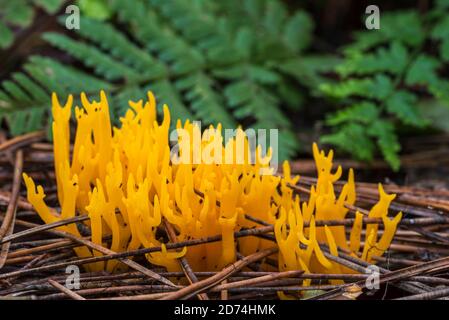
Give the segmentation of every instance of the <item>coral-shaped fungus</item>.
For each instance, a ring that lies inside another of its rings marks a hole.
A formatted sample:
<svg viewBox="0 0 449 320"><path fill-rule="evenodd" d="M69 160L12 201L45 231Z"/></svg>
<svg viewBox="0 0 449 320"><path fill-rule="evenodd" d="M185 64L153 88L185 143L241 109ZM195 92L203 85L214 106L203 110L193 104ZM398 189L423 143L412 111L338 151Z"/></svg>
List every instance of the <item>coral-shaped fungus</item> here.
<svg viewBox="0 0 449 320"><path fill-rule="evenodd" d="M77 126L72 152L70 146L70 122L73 99L71 95L62 107L54 93L52 99L54 162L61 213L57 216L45 205L43 188L35 185L32 179L24 174L29 201L44 221L49 223L79 215L89 215L92 241L118 252L145 247L161 246L164 250L146 255L149 262L172 271L181 270L177 258L185 256L195 271L217 271L236 260L236 247L244 256L274 245L270 240L253 237L234 239L234 231L257 226L255 222L245 219L245 213L274 225L274 233L279 252L276 256L279 270L303 270L310 273L335 273L354 272L326 258L321 247L326 245L331 255L338 256L339 249L368 262L373 262L373 257L382 255L389 246L401 217L401 212L392 219L388 218L388 206L395 196L386 194L379 184L380 200L371 208L368 217L383 219L383 233L379 237L377 224L367 224L363 247L361 243L363 215L357 211L353 225L348 235L344 226L316 226L316 221L344 219L348 213L347 204L354 205L356 198L353 170L349 172L348 180L337 197L333 186L342 174L341 166L332 173L332 151L327 155L314 144L313 150L318 176L315 186L311 187L308 201L302 202L292 188L300 178L291 176L288 162L283 163L283 176L260 174L260 169L269 165L266 158L256 157L255 163L251 163L247 154L239 155L234 152L234 158L242 156L244 161L219 164L188 161L172 162L169 142L170 116L168 107L164 105L162 122L157 121L156 102L152 93L148 92L148 101L129 102L130 108L121 120L121 128L112 127L106 95L102 91L100 102L90 102L83 93L81 99L83 108L75 107ZM178 241L201 238L221 234L222 241L191 246L179 252L167 251L157 231L165 218L178 232ZM214 144L213 158L223 160L227 151L236 149L240 138L247 144L248 139L240 128L237 135L224 143L221 133L222 127L209 127L209 135L203 135L200 146L204 149ZM116 261L91 263L85 267L91 271L105 270L112 271L123 267ZM178 119L177 128L193 134L201 134L199 126L187 121L183 124ZM178 156L192 160L198 146L180 134L178 144L190 144L191 155L185 153ZM102 254L79 246L75 251L78 256L85 257ZM72 224L58 228L80 236L77 226ZM308 285L311 281L305 280L303 284Z"/></svg>

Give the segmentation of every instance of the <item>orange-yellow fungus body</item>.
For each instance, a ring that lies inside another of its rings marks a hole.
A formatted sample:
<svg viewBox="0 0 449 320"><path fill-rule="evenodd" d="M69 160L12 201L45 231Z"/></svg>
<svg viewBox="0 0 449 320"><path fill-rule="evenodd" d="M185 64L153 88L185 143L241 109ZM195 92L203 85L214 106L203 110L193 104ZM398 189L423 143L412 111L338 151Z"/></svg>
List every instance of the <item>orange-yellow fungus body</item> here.
<svg viewBox="0 0 449 320"><path fill-rule="evenodd" d="M369 217L383 219L384 231L381 237L377 238L378 224L367 225L365 244L361 249L361 238L363 227L363 214L356 213L354 223L348 237L344 226L317 226L316 221L345 219L356 200L356 191L353 171L349 170L348 181L337 191L333 187L343 174L340 166L333 173L332 150L327 155L314 144L313 151L318 173L316 184L311 187L307 201L302 202L292 187L297 184L300 176L291 176L289 162L283 163L283 176L269 175L271 149L265 157L261 157L261 147L257 148L255 160L251 158L248 138L242 129L237 129L234 137L225 142L220 124L209 127L203 135L197 125L189 121L177 121L179 153L174 153L169 143L170 115L168 107L164 105L162 122L157 121L156 102L152 93L148 92L148 101L129 102L130 107L122 118L120 128L111 126L107 96L101 91L99 101L89 101L85 94L81 95L82 108L74 108L77 127L72 150L70 150L70 121L73 98L69 97L65 106L61 106L56 96L52 97L54 160L61 214L56 214L45 205L43 187L36 187L32 179L24 174L29 201L44 221L50 223L84 214L90 216L91 241L117 252L141 248L162 247L161 251L145 255L149 262L172 271L181 270L177 259L184 256L195 271L218 271L236 260L237 249L245 256L276 244L269 240L252 237L235 239L234 232L259 225L247 216L251 216L274 226L274 234L279 253L270 257L278 260L278 270L303 270L308 273L331 273L354 272L325 257L325 250L337 257L340 249L371 263L374 256L380 256L387 250L401 217L401 212L392 219L388 217L388 208L395 195L387 195L379 184L380 201L370 210ZM190 246L178 251L169 251L165 246L166 238L161 238L157 230L163 228L163 219L174 226L178 241L221 235L221 241ZM108 270L112 271L124 268L117 260L87 265L90 271ZM103 254L80 246L74 250L79 257L99 256ZM58 228L81 237L76 225L72 224ZM261 266L269 270L273 267L265 263ZM309 285L311 280L303 280L302 285ZM281 297L289 298L286 294L280 293Z"/></svg>

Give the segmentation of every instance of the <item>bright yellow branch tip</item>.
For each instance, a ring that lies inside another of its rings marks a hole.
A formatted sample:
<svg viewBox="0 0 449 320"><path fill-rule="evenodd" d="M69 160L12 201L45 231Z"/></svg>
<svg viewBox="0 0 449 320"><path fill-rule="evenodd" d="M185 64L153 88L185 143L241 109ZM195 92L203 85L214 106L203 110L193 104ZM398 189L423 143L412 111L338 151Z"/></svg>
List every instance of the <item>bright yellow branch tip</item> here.
<svg viewBox="0 0 449 320"><path fill-rule="evenodd" d="M337 199L333 185L342 175L341 167L332 173L332 150L327 155L314 144L313 152L318 174L316 185L311 187L308 200L302 203L291 187L299 181L299 176L291 177L289 163L283 163L283 177L259 174L261 163L227 164L173 164L170 160L169 132L170 126L170 115L168 107L164 106L162 123L157 122L156 102L152 93L148 92L148 101L129 102L130 107L121 121L121 128L112 128L106 96L102 90L99 102L88 100L85 94L80 95L83 108L75 107L77 127L72 154L70 154L70 122L73 99L70 95L65 106L61 106L56 95L52 97L54 159L58 196L61 212L58 216L45 205L43 187L36 186L30 177L23 175L28 192L28 199L43 220L48 223L88 214L92 241L116 252L162 246L163 250L146 256L150 263L164 267L169 271L181 271L177 258L185 256L195 272L220 270L236 260L236 249L245 256L275 244L271 241L254 237L234 239L234 231L258 226L245 218L245 213L274 225L274 235L280 252L272 258L278 260L278 270L301 270L312 273L347 273L354 272L326 258L319 244L327 245L331 254L337 256L339 248L372 264L374 256L380 256L388 249L402 215L398 213L392 220L388 216L388 206L395 196L386 194L379 183L380 200L370 211L368 217L383 219L384 231L379 235L377 223L366 226L364 246L361 245L362 229L362 214L357 212L353 226L348 235L344 226L316 226L316 221L345 219L348 213L346 204L354 205L356 198L353 170L349 171L348 178ZM176 228L178 242L221 234L222 241L186 247L180 251L167 251L157 232L164 218ZM115 260L87 265L89 271L107 270L111 271L122 270L126 267ZM98 256L102 254L85 247L74 248L79 257ZM80 236L77 226L71 224L58 229ZM192 133L199 128L186 120L183 128ZM222 149L235 147L235 140L231 139ZM213 143L213 139L203 139L202 146ZM274 266L264 263L265 270L273 270ZM216 129L221 139L221 124ZM311 280L304 280L303 285L309 285ZM176 127L181 128L179 119Z"/></svg>

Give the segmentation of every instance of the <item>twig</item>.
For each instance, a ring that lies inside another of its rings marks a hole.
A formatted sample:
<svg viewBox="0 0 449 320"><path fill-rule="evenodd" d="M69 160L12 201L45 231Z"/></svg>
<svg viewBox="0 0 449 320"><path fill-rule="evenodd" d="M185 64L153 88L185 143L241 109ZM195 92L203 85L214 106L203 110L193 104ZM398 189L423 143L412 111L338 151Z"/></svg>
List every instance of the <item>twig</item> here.
<svg viewBox="0 0 449 320"><path fill-rule="evenodd" d="M285 278L293 277L301 275L305 271L299 270L292 271L288 271L271 274L240 281L237 281L219 285L213 289L219 291L242 287L244 286L259 285L262 283L275 280Z"/></svg>
<svg viewBox="0 0 449 320"><path fill-rule="evenodd" d="M51 285L65 294L75 300L87 300L78 294L65 287L57 282L51 279L48 280L48 281Z"/></svg>
<svg viewBox="0 0 449 320"><path fill-rule="evenodd" d="M82 216L77 216L72 218L66 219L51 223L47 224L40 225L36 225L29 229L19 232L13 234L5 237L2 240L0 236L0 244L6 243L17 239L37 233L49 230L57 227L66 225L83 221L91 219L86 215Z"/></svg>
<svg viewBox="0 0 449 320"><path fill-rule="evenodd" d="M221 289L220 294L221 301L222 300L228 300L229 296L229 293L227 289ZM226 279L221 282L222 285L226 285L228 283L228 279Z"/></svg>
<svg viewBox="0 0 449 320"><path fill-rule="evenodd" d="M22 249L12 252L11 251L8 255L8 259L12 258L19 257L44 251L47 252L52 249L60 248L64 248L71 245L73 242L70 240L61 240L57 242L44 245L26 249Z"/></svg>
<svg viewBox="0 0 449 320"><path fill-rule="evenodd" d="M380 275L379 284L385 283L386 282L402 280L421 274L428 272L434 269L445 270L449 269L449 257L445 257L443 258L413 266L393 271ZM342 294L345 288L340 288L326 293L317 297L320 299L330 299L334 297L338 296ZM361 289L365 288L367 282L361 281L356 283ZM425 292L419 292L422 293L427 293Z"/></svg>
<svg viewBox="0 0 449 320"><path fill-rule="evenodd" d="M70 233L62 231L52 231L55 233L63 237L67 238L84 245L92 249L107 255L113 255L117 253L100 245L94 243L90 241L76 236ZM120 261L130 267L142 273L147 276L163 283L169 286L176 286L172 282L156 273L127 258L119 258Z"/></svg>
<svg viewBox="0 0 449 320"><path fill-rule="evenodd" d="M19 198L17 202L17 207L18 209L29 210L33 210L33 206L28 202L23 199L19 196ZM4 203L9 204L11 200L11 196L10 192L4 192L0 191L0 203Z"/></svg>
<svg viewBox="0 0 449 320"><path fill-rule="evenodd" d="M67 238L81 244L86 246L93 250L100 252L108 256L121 255L109 249L105 248L90 241L76 236L70 233L62 231L43 229L57 236ZM117 257L121 262L136 270L141 272L146 275L170 286L175 286L172 282L160 276L156 273L123 256L124 257ZM25 270L21 270L5 274L0 275L0 279L9 276L15 276L34 271L37 269L44 269L50 267L54 269L55 265L51 265ZM23 225L33 228L43 227L46 225L37 225L33 223L18 220L17 222ZM62 263L63 266L66 266L76 264L76 260L73 261ZM86 258L83 260L93 259L96 261L100 261L107 260L110 258L98 260L94 259L102 257L93 257L91 258ZM57 268L61 267L61 262L60 265L56 264Z"/></svg>
<svg viewBox="0 0 449 320"><path fill-rule="evenodd" d="M23 154L21 150L18 150L16 154L16 158L15 162L13 183L10 202L9 202L6 213L0 228L0 245L2 243L1 240L6 236L11 235L14 229L16 209L18 199L20 190L20 181L22 172L23 164ZM6 243L1 247L0 258L0 270L4 265L9 251L10 243Z"/></svg>
<svg viewBox="0 0 449 320"><path fill-rule="evenodd" d="M184 273L191 284L195 283L199 281L198 279L191 268L186 258L181 256L178 260ZM171 242L175 243L179 241L177 241L177 237L172 225L165 219L164 218L163 222L168 236ZM200 300L209 300L209 296L205 293L201 293L197 295Z"/></svg>
<svg viewBox="0 0 449 320"><path fill-rule="evenodd" d="M5 151L8 150L13 150L27 145L33 142L34 142L38 141L44 137L45 137L45 131L37 131L13 138L1 144L0 145L0 154Z"/></svg>
<svg viewBox="0 0 449 320"><path fill-rule="evenodd" d="M444 289L440 289L429 292L399 298L395 299L397 300L428 300L440 298L449 296L449 288L442 288Z"/></svg>
<svg viewBox="0 0 449 320"><path fill-rule="evenodd" d="M67 267L69 265L80 265L103 261L147 254L148 253L158 252L162 251L162 247L157 247L145 248L118 253L108 254L101 256L80 259L67 262L61 262L56 264L44 266L27 270L21 270L3 274L0 274L0 279L6 279L13 276L22 275L37 272L53 270ZM204 238L188 240L186 241L174 243L169 243L165 246L168 250L175 249L207 243L220 241L222 238L221 234ZM234 233L234 237L237 238L249 236L254 236L273 231L273 227L269 226L265 227L251 229L247 229ZM29 227L35 227L35 224L19 220L16 220L17 224ZM59 231L49 230L45 230L54 235L60 236Z"/></svg>
<svg viewBox="0 0 449 320"><path fill-rule="evenodd" d="M179 290L173 293L168 294L161 299L163 300L167 300L186 299L193 295L208 289L219 283L230 276L243 268L250 263L257 261L274 253L278 251L278 248L269 248L271 249L266 249L246 257L242 260L238 260L238 261L225 268L220 272L215 275L208 278L200 281L189 286Z"/></svg>
<svg viewBox="0 0 449 320"><path fill-rule="evenodd" d="M110 287L112 286L105 287L86 289L77 290L78 293L87 296L102 294L122 292L137 291L149 291L147 290L156 291L163 291L166 293L181 287L176 285L175 287L164 285L126 285L124 286L120 286ZM37 297L38 300L52 300L59 299L63 297L61 294L52 294L48 295L42 296Z"/></svg>

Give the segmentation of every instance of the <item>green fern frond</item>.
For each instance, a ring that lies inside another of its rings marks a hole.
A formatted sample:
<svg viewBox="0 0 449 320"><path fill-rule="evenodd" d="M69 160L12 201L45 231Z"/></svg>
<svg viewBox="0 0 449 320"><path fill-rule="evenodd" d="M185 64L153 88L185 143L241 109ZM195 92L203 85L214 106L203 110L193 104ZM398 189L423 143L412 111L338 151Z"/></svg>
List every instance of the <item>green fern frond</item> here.
<svg viewBox="0 0 449 320"><path fill-rule="evenodd" d="M110 90L114 87L110 84L73 68L63 65L51 59L37 56L32 56L28 63L23 66L24 72L16 73L12 75L11 80L7 80L2 83L2 88L0 91L0 119L5 118L13 135L16 135L41 129L46 126L49 122L47 118L51 103L50 98L52 92L56 92L66 95L70 93L79 93L83 91L97 94L100 89Z"/></svg>
<svg viewBox="0 0 449 320"><path fill-rule="evenodd" d="M378 72L389 72L395 74L401 74L407 66L407 63L409 59L407 48L399 42L392 42L388 48L379 48L373 53L366 53L359 51L349 51L344 62L337 67L337 71L341 76L345 77L349 75L361 75L370 74Z"/></svg>
<svg viewBox="0 0 449 320"><path fill-rule="evenodd" d="M344 61L335 68L341 79L336 83L325 83L320 86L323 93L336 100L340 110L327 118L327 123L332 129L332 133L323 137L321 141L336 145L362 160L372 160L376 147L393 169L398 169L400 164L398 154L400 147L398 140L398 133L402 127L423 128L430 123L418 106L418 93L415 89L425 90L437 99L446 101L449 106L449 82L440 76L439 72L445 61L445 45L448 24L447 15L439 11L430 12L427 16L420 16L415 12L402 11L382 15L382 28L374 32L368 31L356 33L356 41L344 49ZM440 57L435 57L430 54L426 54L424 44L429 39L440 42Z"/></svg>
<svg viewBox="0 0 449 320"><path fill-rule="evenodd" d="M381 28L375 32L365 31L355 32L354 36L355 40L351 44L346 47L346 51L363 51L370 50L378 46L397 41L411 47L417 47L421 45L426 38L425 29L423 26L423 20L417 11L400 11L396 12L389 12L382 15Z"/></svg>
<svg viewBox="0 0 449 320"><path fill-rule="evenodd" d="M155 79L165 77L167 72L164 65L158 61L146 50L140 48L134 44L122 33L113 26L108 23L104 23L93 19L81 18L79 24L83 26L78 31L79 34L99 47L104 51L109 54L115 59L132 68L135 72L142 73L142 76L146 79Z"/></svg>
<svg viewBox="0 0 449 320"><path fill-rule="evenodd" d="M0 22L0 49L8 48L14 41L14 34L11 28L26 28L30 26L34 19L34 11L35 7L41 8L49 14L55 14L65 1L63 0L13 0L15 1L7 0L0 0L0 15L2 19Z"/></svg>
<svg viewBox="0 0 449 320"><path fill-rule="evenodd" d="M354 122L350 122L345 125L340 127L340 129L330 134L325 135L320 138L321 142L337 146L340 149L357 156L357 159L364 161L369 161L373 158L375 150L375 145L371 139L367 134L366 128L364 125Z"/></svg>
<svg viewBox="0 0 449 320"><path fill-rule="evenodd" d="M299 145L292 130L293 125L284 112L285 106L292 110L299 110L303 97L309 93L301 89L297 84L311 88L323 80L322 74L331 71L336 59L305 54L312 38L313 22L307 14L301 11L290 14L281 1L257 0L229 1L229 3L204 0L185 1L181 0L166 1L162 0L110 0L111 18L102 21L83 16L80 21L80 30L74 30L75 36L53 32L44 34L44 39L53 46L72 57L83 66L80 70L64 68L54 60L45 57L45 64L54 63L51 67L42 67L44 63L33 58L25 67L26 72L31 68L33 81L40 83L45 79L46 68L52 70L53 89L41 84L46 92L54 91L60 93L87 91L92 92L100 86L112 93L111 111L116 121L129 98L139 96L146 90L152 90L160 100L170 105L174 118L201 120L204 125L220 122L226 128L234 128L239 125L245 128L278 129L281 137L279 141L281 160L296 153ZM10 101L13 110L19 101ZM87 75L93 73L95 77Z"/></svg>
<svg viewBox="0 0 449 320"><path fill-rule="evenodd" d="M221 122L225 128L230 128L235 127L236 123L232 117L226 111L223 107L222 97L217 93L215 91L213 87L214 84L212 79L202 72L198 72L178 80L175 85L181 90L186 90L184 96L185 100L189 102L192 110L197 118L202 120L208 124Z"/></svg>
<svg viewBox="0 0 449 320"><path fill-rule="evenodd" d="M108 80L112 81L122 79L132 82L138 81L143 76L123 63L113 58L106 53L101 51L94 46L74 40L64 35L56 33L46 33L42 37L56 47L67 52L84 63L88 67L92 68L97 75L104 77Z"/></svg>

